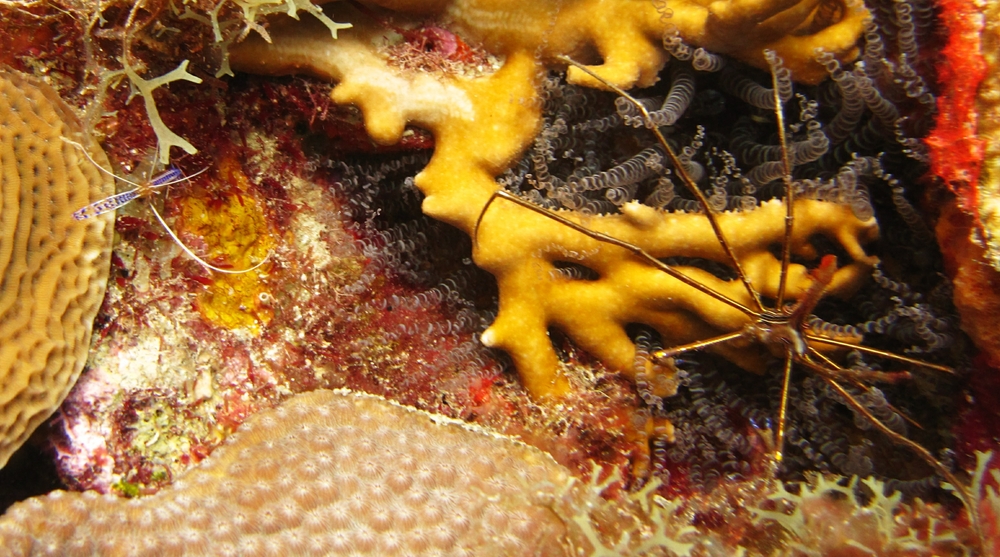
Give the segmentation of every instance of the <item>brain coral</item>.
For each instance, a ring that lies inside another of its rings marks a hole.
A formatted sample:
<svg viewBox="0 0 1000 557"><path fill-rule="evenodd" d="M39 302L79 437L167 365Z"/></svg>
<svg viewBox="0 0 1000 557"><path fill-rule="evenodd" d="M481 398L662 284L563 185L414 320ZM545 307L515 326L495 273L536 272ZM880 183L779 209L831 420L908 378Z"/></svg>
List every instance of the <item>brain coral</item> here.
<svg viewBox="0 0 1000 557"><path fill-rule="evenodd" d="M256 414L206 460L168 488L150 497L128 500L86 493L59 492L17 504L0 521L0 545L16 555L256 555L260 554L313 555L565 555L566 526L552 509L552 502L574 482L568 471L547 455L524 444L436 416L388 403L377 397L340 391L315 391L292 398L282 406Z"/></svg>
<svg viewBox="0 0 1000 557"><path fill-rule="evenodd" d="M71 217L74 210L112 193L114 184L61 137L77 137L82 128L71 110L50 87L13 72L0 72L0 169L2 173L0 200L0 468L40 423L59 406L83 369L89 348L92 323L102 301L109 272L114 213L80 222ZM90 155L103 164L108 162L100 149L90 149Z"/></svg>

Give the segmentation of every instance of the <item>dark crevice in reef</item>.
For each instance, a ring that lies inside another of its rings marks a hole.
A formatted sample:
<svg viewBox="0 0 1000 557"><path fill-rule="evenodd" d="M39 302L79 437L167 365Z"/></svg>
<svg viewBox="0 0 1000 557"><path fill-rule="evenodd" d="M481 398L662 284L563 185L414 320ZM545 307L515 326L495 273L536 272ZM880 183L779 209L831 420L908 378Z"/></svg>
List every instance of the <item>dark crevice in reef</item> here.
<svg viewBox="0 0 1000 557"><path fill-rule="evenodd" d="M42 447L43 440L48 437L47 426L42 425L34 434L30 440L14 452L7 464L0 471L0 515L16 502L47 493L64 487L59 478L51 453Z"/></svg>

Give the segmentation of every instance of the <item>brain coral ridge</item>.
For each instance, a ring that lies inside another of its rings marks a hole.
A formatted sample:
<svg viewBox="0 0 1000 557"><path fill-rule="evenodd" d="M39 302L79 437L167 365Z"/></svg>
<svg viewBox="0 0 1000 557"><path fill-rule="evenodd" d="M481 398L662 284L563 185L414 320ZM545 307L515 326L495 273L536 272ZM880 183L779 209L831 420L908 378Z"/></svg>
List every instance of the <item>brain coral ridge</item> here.
<svg viewBox="0 0 1000 557"><path fill-rule="evenodd" d="M586 56L592 46L604 62L588 68L623 89L651 84L668 58L660 42L669 24L684 39L762 66L763 48L776 48L797 79L816 80L823 74L814 57L814 47L852 58L865 11L851 4L838 21L820 21L816 3L727 2L668 4L669 18L650 2L531 2L503 3L471 0L425 4L410 1L377 3L384 7L439 17L466 39L504 57L499 70L479 77L408 71L390 63L384 50L386 27L363 13L344 13L355 26L334 40L319 21L272 22L270 44L254 36L231 50L233 69L270 74L307 73L338 82L331 95L336 102L360 107L370 134L378 143L398 143L408 123L431 130L436 140L432 161L414 179L424 195L423 212L472 234L480 222L474 260L497 277L500 288L500 312L496 323L483 335L484 343L510 352L528 390L537 398L568 393L569 381L558 372L558 359L547 336L547 327L556 325L615 369L629 371L636 352L623 327L633 321L656 327L665 338L679 342L741 327L747 319L655 270L640 268L626 251L595 242L525 208L497 201L480 221L480 216L498 186L495 177L508 169L531 144L542 125L542 77L559 55ZM618 216L570 216L599 231L631 241L658 257L685 256L720 260L719 249L700 245L698 239L715 241L695 215L671 215L638 206ZM817 232L836 240L856 261L837 271L831 290L850 291L873 261L860 246L878 234L873 220L859 221L846 208L804 201L795 207L802 215L794 248L812 251L805 238ZM782 209L777 204L723 219L759 232L738 248L755 280L767 293L775 290L777 263L767 247L780 239ZM571 284L551 278L554 263L567 253L590 254L575 262L598 271L602 280ZM811 283L802 267L793 269L789 291L800 293ZM567 81L593 87L595 80L571 66ZM751 369L761 369L760 359L731 352L726 355ZM743 296L727 284L712 285L736 298ZM397 25L407 25L405 16L392 14ZM726 42L739 35L742 48Z"/></svg>
<svg viewBox="0 0 1000 557"><path fill-rule="evenodd" d="M214 453L167 488L154 495L129 500L86 493L57 492L17 504L0 519L0 546L13 555L265 555L566 555L569 540L566 523L552 510L574 483L569 471L537 449L450 419L399 406L373 396L340 391L317 391L294 397L281 406L255 414Z"/></svg>
<svg viewBox="0 0 1000 557"><path fill-rule="evenodd" d="M102 302L109 272L114 213L109 213L80 222L71 215L77 209L114 192L114 184L62 137L72 138L78 143L85 143L80 124L70 107L47 85L14 71L0 71L0 272L0 466L62 402L84 368L88 352L93 321ZM109 165L103 151L89 147L89 156L104 165Z"/></svg>

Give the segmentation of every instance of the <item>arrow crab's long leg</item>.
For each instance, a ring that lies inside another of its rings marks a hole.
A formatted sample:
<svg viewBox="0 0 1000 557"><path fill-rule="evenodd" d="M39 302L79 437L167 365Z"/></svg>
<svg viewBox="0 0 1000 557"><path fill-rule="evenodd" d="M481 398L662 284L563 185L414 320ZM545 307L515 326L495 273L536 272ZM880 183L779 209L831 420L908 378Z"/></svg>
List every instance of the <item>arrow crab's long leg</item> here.
<svg viewBox="0 0 1000 557"><path fill-rule="evenodd" d="M502 198L515 203L554 220L580 233L599 241L620 247L629 251L649 264L668 274L672 277L752 317L757 317L759 314L737 301L701 283L657 259L641 248L635 245L587 228L568 219L558 214L536 206L504 190L496 190L481 212L474 231L474 243L478 237L478 232L483 216L496 198Z"/></svg>
<svg viewBox="0 0 1000 557"><path fill-rule="evenodd" d="M753 286L748 276L726 238L712 208L703 193L688 173L677 154L663 136L658 127L653 124L652 118L645 106L625 91L596 74L586 67L566 56L561 55L557 58L574 66L597 80L630 102L642 115L647 128L651 130L667 154L678 176L695 197L705 213L721 245L753 303L753 311L747 315L759 315L764 310L759 293Z"/></svg>
<svg viewBox="0 0 1000 557"><path fill-rule="evenodd" d="M782 246L781 270L779 280L779 285L775 307L778 312L783 310L787 284L787 277L791 254L791 243L794 220L793 204L794 200L794 188L791 175L792 169L787 142L782 103L781 90L778 73L776 70L777 58L773 51L765 51L765 56L772 68L771 73L775 114L779 138L779 143L781 147L783 179L785 187L785 200L786 210L784 240Z"/></svg>
<svg viewBox="0 0 1000 557"><path fill-rule="evenodd" d="M673 357L685 352L700 350L714 345L728 342L745 336L746 332L742 330L737 332L722 335L708 339L656 351L650 356L655 360L662 360Z"/></svg>
<svg viewBox="0 0 1000 557"><path fill-rule="evenodd" d="M969 513L975 529L979 534L980 530L978 515L972 495L954 473L930 453L928 449L891 429L849 393L844 387L839 384L833 376L834 371L816 363L807 356L798 358L799 362L817 372L822 379L841 396L842 400L855 411L863 415L870 424L897 444L907 448L916 454L950 484L955 488L955 492ZM813 353L818 354L814 349Z"/></svg>
<svg viewBox="0 0 1000 557"><path fill-rule="evenodd" d="M905 356L852 343L807 333L803 336L809 340L821 344L827 344L850 349L856 350L918 366L954 375L955 371L950 367L934 364Z"/></svg>
<svg viewBox="0 0 1000 557"><path fill-rule="evenodd" d="M886 372L866 372L862 374L838 365L825 355L817 350L810 348L809 357L815 357L822 361L829 369L836 371L837 375L844 378L856 388L867 391L872 388L863 381L895 383L909 378L910 372L894 372L890 375ZM899 415L907 422L919 429L924 429L920 424L890 403L886 402L888 408Z"/></svg>
<svg viewBox="0 0 1000 557"><path fill-rule="evenodd" d="M783 460L784 453L783 448L785 434L787 411L791 377L793 370L793 364L795 357L793 348L790 344L785 346L785 357L783 371L782 389L779 404L779 410L775 440L774 462L779 463Z"/></svg>

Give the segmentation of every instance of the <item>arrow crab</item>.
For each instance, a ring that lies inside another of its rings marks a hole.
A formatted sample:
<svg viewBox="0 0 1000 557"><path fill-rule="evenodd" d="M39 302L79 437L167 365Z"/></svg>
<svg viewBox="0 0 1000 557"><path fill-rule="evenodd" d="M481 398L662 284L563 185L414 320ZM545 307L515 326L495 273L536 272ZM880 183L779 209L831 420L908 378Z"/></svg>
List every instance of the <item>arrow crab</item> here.
<svg viewBox="0 0 1000 557"><path fill-rule="evenodd" d="M780 383L765 394L770 400L768 415L751 410L734 396L719 404L692 396L701 406L686 412L689 421L723 420L707 406L724 407L722 413L741 413L767 454L765 473L795 476L807 462L823 471L862 475L872 474L875 457L886 463L886 441L914 456L948 484L973 517L973 498L950 464L911 436L928 437L913 409L894 406L884 392L932 390L955 375L952 337L947 320L932 315L929 300L886 273L903 254L882 252L888 261L867 255L852 235L872 243L878 233L868 184L882 183L877 208L896 215L886 217L911 228L910 235L926 242L929 233L904 195L902 182L883 169L882 156L831 154L840 170L830 171L830 161L818 162L829 150L831 136L851 147L860 143L835 115L822 130L819 105L798 93L800 111L797 121L788 125L785 112L794 95L790 76L771 52L771 89L723 73L718 85L758 109L732 127L734 139L726 149L700 126L685 148L662 130L672 130L692 102L694 82L689 66L678 65L672 70L671 89L662 101L636 98L571 59L562 61L591 75L616 94L617 114L573 123L573 105L547 120L540 140L518 170L500 178L502 184L481 212L473 238L478 243L490 211L507 202L556 222L687 286L690 297L706 300L713 310L689 310L700 318L713 311L736 314L728 329L675 344L655 326L632 331L637 353L634 377L652 418L672 418L669 397L678 390L653 386L657 379L680 372L680 383L697 372L699 352L715 352L749 372L775 371ZM699 213L700 225L717 244L717 258L667 257L586 224L609 212L642 221L655 209L659 213ZM621 125L622 121L653 135L652 144L636 154L633 142L623 149L633 154L624 162L612 156L613 169L594 173L594 152L566 137L576 131ZM730 215L760 211L766 205L781 231L773 244L753 255L739 248L741 230ZM825 239L815 230L806 238L807 202L851 207L853 234L830 229ZM604 272L587 267L584 257L566 256L554 266L567 281L600 281ZM884 316L872 318L868 301L851 302L858 291L882 290ZM769 112L775 144L760 144L745 127L760 127ZM654 440L654 468L669 458L668 442ZM734 440L730 449L699 448L721 461L723 451L747 451ZM570 161L568 178L552 178L562 161ZM736 477L751 472L745 464L724 471ZM821 176L811 180L796 175L803 166ZM825 437L810 441L811 431L824 428ZM716 424L717 437L735 437ZM853 421L854 431L832 429ZM743 174L737 163L757 165ZM838 267L838 258L854 260ZM711 105L691 108L711 112ZM716 382L711 388L730 393ZM790 453L800 469L788 463Z"/></svg>

